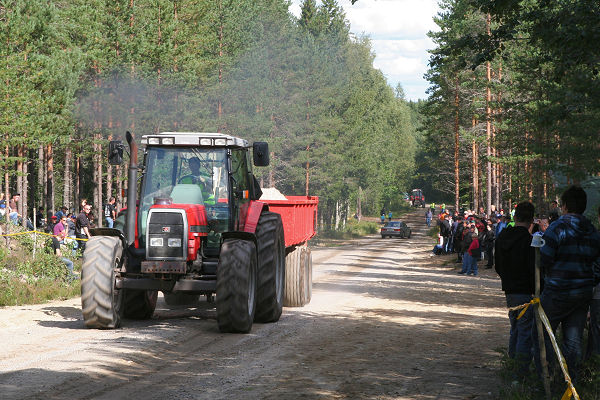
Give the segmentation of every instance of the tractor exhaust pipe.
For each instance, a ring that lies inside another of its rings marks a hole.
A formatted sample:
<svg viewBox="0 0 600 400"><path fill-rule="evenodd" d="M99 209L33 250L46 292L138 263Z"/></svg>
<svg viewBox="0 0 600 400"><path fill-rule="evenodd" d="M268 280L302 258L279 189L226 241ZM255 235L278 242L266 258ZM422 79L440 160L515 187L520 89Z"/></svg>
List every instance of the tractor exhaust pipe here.
<svg viewBox="0 0 600 400"><path fill-rule="evenodd" d="M137 196L137 181L138 159L138 148L133 136L128 130L126 133L126 139L129 145L130 151L130 156L128 178L127 203L127 210L128 208L126 223L126 238L128 246L131 247L135 241L135 232L137 208L136 202Z"/></svg>

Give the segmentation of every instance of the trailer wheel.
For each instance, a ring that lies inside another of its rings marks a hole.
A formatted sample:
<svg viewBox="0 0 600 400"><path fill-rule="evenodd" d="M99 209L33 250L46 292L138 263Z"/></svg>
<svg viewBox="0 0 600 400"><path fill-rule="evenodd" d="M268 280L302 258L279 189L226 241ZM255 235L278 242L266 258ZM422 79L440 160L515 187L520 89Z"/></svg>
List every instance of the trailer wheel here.
<svg viewBox="0 0 600 400"><path fill-rule="evenodd" d="M305 260L306 264L305 275L306 276L305 283L305 304L311 303L312 295L312 286L313 282L312 279L313 275L312 254L311 250L307 247L305 248L306 254Z"/></svg>
<svg viewBox="0 0 600 400"><path fill-rule="evenodd" d="M123 315L125 318L142 320L151 318L154 312L156 306L158 294L157 290L140 290L126 289L124 292L124 300Z"/></svg>
<svg viewBox="0 0 600 400"><path fill-rule="evenodd" d="M254 320L262 323L278 321L282 313L283 301L283 296L285 281L285 249L283 227L280 214L266 211L262 213L258 222L256 230L257 243L258 247L257 251L258 263L256 314Z"/></svg>
<svg viewBox="0 0 600 400"><path fill-rule="evenodd" d="M256 305L256 285L257 271L256 248L254 242L238 239L226 239L222 244L220 257L217 269L216 298L217 322L221 332L235 332L246 333L251 330L254 318Z"/></svg>
<svg viewBox="0 0 600 400"><path fill-rule="evenodd" d="M199 295L186 293L179 293L163 292L164 300L166 304L171 306L188 305L194 304L198 303L199 299Z"/></svg>
<svg viewBox="0 0 600 400"><path fill-rule="evenodd" d="M111 329L120 327L124 291L115 288L116 276L115 270L119 265L122 254L122 243L118 237L102 236L90 237L84 252L81 277L81 290L82 312L85 326L89 328Z"/></svg>
<svg viewBox="0 0 600 400"><path fill-rule="evenodd" d="M284 306L289 307L301 307L306 304L307 294L306 295L307 285L307 272L306 255L307 257L306 247L302 246L296 248L286 256L286 268L285 277L286 279L284 299Z"/></svg>

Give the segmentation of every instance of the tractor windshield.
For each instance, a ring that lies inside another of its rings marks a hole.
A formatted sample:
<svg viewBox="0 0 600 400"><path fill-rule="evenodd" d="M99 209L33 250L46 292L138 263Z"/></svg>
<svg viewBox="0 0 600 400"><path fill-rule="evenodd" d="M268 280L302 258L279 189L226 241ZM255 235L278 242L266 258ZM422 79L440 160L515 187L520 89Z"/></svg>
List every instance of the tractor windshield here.
<svg viewBox="0 0 600 400"><path fill-rule="evenodd" d="M148 147L145 162L144 176L141 190L140 211L140 241L145 242L145 230L149 210L156 200L170 198L173 204L202 204L206 208L209 225L216 232L227 230L229 220L228 203L228 191L227 154L225 149L207 149L172 147Z"/></svg>

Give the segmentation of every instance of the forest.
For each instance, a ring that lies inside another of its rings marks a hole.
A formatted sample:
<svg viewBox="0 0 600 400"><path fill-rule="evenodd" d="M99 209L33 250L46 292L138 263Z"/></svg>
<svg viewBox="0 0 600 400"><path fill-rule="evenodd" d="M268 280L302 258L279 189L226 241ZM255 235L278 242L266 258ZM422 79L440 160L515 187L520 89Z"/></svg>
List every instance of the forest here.
<svg viewBox="0 0 600 400"><path fill-rule="evenodd" d="M593 0L439 0L441 11L434 20L440 29L429 34L435 45L430 51L428 98L417 102L405 101L402 87L390 88L382 72L373 67L374 56L369 37L352 34L346 16L336 0L303 0L300 18L290 14L287 0L69 0L12 0L0 2L0 50L3 62L0 73L0 191L5 195L21 193L19 211L26 219L37 206L53 212L63 205L75 212L84 197L97 208L114 195L119 207L124 205L126 166L111 166L106 163L107 141L121 139L129 129L139 142L142 135L162 131L220 132L270 144L272 166L255 170L263 187L277 187L283 194L320 196L320 226L334 229L354 213L375 215L382 207L393 208L402 202L402 194L414 187L423 187L428 200L445 201L459 208L507 209L524 198L532 200L541 214L569 183L579 183L600 194L599 122L600 116L600 3Z"/></svg>
<svg viewBox="0 0 600 400"><path fill-rule="evenodd" d="M510 208L519 201L532 200L540 213L547 212L548 203L558 197L567 184L580 184L588 191L588 212L594 214L600 204L600 159L599 155L600 97L600 2L593 0L564 0L558 1L536 0L443 0L439 2L442 11L435 20L440 30L429 35L436 45L432 50L427 78L430 82L429 97L420 109L423 118L424 148L417 158L417 180L433 189L453 197L455 206L467 205L475 209Z"/></svg>
<svg viewBox="0 0 600 400"><path fill-rule="evenodd" d="M127 129L140 141L142 135L163 131L220 132L270 144L271 166L254 171L264 187L277 187L283 194L320 196L320 225L334 228L358 210L367 215L400 200L400 193L408 191L414 170L418 139L416 108L403 99L401 88L391 89L382 73L372 67L374 55L368 38L352 36L344 12L335 0L304 0L299 19L289 13L286 0L110 0L13 0L0 3L0 50L3 62L0 73L0 148L1 192L7 196L20 192L19 213L27 219L40 206L53 213L63 205L76 212L82 198L98 208L114 195L119 206L124 206L126 166L110 166L107 162L107 141L123 139Z"/></svg>

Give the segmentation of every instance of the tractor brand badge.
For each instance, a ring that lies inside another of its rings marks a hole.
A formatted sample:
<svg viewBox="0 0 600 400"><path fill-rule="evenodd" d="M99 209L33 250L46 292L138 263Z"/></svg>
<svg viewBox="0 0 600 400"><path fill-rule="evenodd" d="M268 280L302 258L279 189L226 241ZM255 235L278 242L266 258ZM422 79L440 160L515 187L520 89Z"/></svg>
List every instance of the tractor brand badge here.
<svg viewBox="0 0 600 400"><path fill-rule="evenodd" d="M171 232L170 231L170 227L162 227L162 232L167 233Z"/></svg>

